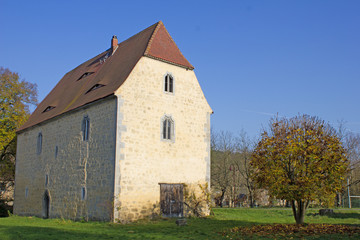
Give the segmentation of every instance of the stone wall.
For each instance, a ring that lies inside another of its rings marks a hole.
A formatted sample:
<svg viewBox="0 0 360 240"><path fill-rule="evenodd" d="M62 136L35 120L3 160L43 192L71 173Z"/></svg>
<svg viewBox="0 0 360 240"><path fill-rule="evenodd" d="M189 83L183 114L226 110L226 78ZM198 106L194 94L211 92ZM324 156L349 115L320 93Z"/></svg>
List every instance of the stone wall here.
<svg viewBox="0 0 360 240"><path fill-rule="evenodd" d="M111 220L113 212L115 149L116 104L116 98L112 96L108 98L86 106L26 130L18 134L15 189L14 213L20 215L28 215L43 216L44 212L43 204L44 194L47 189L50 197L50 208L49 213L50 217L60 217L74 219L85 218L103 220ZM86 115L90 120L90 133L88 141L84 141L82 135L82 121ZM40 154L37 153L37 138L40 131L42 135L42 150ZM82 200L82 187L86 188L86 199ZM48 183L46 187L46 174L48 178ZM27 197L24 196L27 191Z"/></svg>
<svg viewBox="0 0 360 240"><path fill-rule="evenodd" d="M115 218L123 222L134 220L149 215L158 210L160 195L160 188L159 183L185 183L189 185L210 182L210 115L212 111L205 98L193 71L189 70L149 58L142 57L126 81L116 92L118 99L117 135L115 181ZM165 115L171 116L174 121L175 131L175 139L171 141L163 141L161 135L161 120ZM170 72L174 78L174 94L164 92L164 76Z"/></svg>
<svg viewBox="0 0 360 240"><path fill-rule="evenodd" d="M86 219L109 220L113 218L122 222L132 221L159 212L160 188L159 183L182 183L193 186L210 182L210 115L212 111L205 98L193 71L189 70L143 56L137 64L128 78L112 97L91 104L28 129L18 134L18 142L16 170L14 214L44 216L44 192L50 193L50 217L60 217L74 219ZM164 116L170 116L174 121L174 139L169 142L161 138L162 120ZM174 77L174 93L164 92L164 77L168 72ZM83 141L82 130L82 121L86 115L90 120L90 136L88 141ZM42 133L42 152L37 154L37 136ZM86 199L82 200L82 188L86 188Z"/></svg>

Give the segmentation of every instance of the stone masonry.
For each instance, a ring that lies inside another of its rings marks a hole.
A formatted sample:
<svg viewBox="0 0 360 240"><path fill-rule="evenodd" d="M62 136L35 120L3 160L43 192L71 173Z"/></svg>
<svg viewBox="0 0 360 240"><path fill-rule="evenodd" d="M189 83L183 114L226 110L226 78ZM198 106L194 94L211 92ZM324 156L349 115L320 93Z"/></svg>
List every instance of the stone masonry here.
<svg viewBox="0 0 360 240"><path fill-rule="evenodd" d="M160 193L159 183L185 183L189 185L203 184L210 181L210 115L212 111L205 98L193 71L146 57L142 57L126 81L117 91L118 103L117 134L115 182L115 201L114 216L121 221L127 221L137 219L152 214L154 207L159 203ZM161 140L161 120L165 115L173 117L175 129L175 138L173 142ZM174 77L174 93L164 92L164 76L169 73Z"/></svg>
<svg viewBox="0 0 360 240"><path fill-rule="evenodd" d="M71 219L90 219L126 222L135 220L159 212L160 190L160 183L176 184L183 183L193 186L210 182L210 115L212 111L205 98L193 70L188 69L147 57L142 57L138 62L126 80L115 93L115 95L86 105L71 112L61 115L20 132L18 138L14 214L44 216L44 193L48 191L50 199L49 217L61 217ZM161 136L162 122L163 116L170 116L174 121L174 137L171 141L163 140ZM174 79L174 93L164 92L164 77L170 73ZM88 141L83 141L82 130L82 120L87 116L90 120L90 132ZM37 139L39 132L42 136L42 152L37 154ZM86 189L86 197L82 200L82 188Z"/></svg>
<svg viewBox="0 0 360 240"><path fill-rule="evenodd" d="M14 213L20 215L33 215L42 217L44 213L43 206L44 192L48 190L50 197L49 217L60 217L70 219L77 219L81 218L103 220L110 220L112 216L115 152L115 134L116 98L111 97L63 115L27 130L18 135L16 170ZM90 120L90 133L88 142L82 140L82 123L84 116L88 116ZM37 138L40 131L42 135L42 152L37 154ZM82 186L86 189L86 200L81 200ZM46 187L46 175L48 175L48 183ZM24 196L27 190L27 197Z"/></svg>

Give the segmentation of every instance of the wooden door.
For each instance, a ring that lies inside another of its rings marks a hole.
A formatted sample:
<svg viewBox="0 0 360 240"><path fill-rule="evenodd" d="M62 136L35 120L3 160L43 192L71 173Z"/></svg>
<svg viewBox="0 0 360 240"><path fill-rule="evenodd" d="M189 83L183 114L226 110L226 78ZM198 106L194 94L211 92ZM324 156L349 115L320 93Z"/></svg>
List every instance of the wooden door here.
<svg viewBox="0 0 360 240"><path fill-rule="evenodd" d="M160 186L160 202L161 212L163 216L168 217L182 217L183 215L183 185L181 184L169 184L161 183Z"/></svg>

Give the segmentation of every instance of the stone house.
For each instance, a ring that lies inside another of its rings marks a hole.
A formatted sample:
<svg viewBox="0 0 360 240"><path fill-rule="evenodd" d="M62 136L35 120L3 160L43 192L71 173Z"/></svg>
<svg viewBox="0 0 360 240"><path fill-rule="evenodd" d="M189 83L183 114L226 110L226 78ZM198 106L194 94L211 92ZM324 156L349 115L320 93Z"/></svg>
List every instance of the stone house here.
<svg viewBox="0 0 360 240"><path fill-rule="evenodd" d="M18 215L33 215L47 218L60 217L73 219L116 220L124 222L138 219L149 215L158 209L164 216L183 216L183 184L194 186L210 182L210 117L212 110L206 100L194 72L194 68L181 53L161 21L118 44L118 39L114 35L109 49L80 65L66 74L38 106L29 119L18 131L17 159L16 163L14 213Z"/></svg>

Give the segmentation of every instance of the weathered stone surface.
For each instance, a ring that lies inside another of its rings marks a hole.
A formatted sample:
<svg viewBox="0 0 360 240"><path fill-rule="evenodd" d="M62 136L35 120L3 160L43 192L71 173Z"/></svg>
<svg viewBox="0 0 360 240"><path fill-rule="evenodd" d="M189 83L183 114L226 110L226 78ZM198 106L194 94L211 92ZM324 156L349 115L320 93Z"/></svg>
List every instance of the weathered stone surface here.
<svg viewBox="0 0 360 240"><path fill-rule="evenodd" d="M28 215L43 216L43 199L45 191L49 190L50 200L50 217L59 217L77 219L84 217L90 219L111 220L114 179L115 125L116 99L113 97L87 106L29 129L17 135L18 139L16 171L14 213L20 215ZM88 141L82 141L82 123L84 116L88 116L90 120L90 135ZM37 155L37 137L39 132L43 134L42 149L41 154ZM86 188L86 200L81 200L82 187ZM48 185L45 187L45 178L48 174ZM28 188L28 195L25 199L25 188ZM57 145L58 153L55 158L55 149Z"/></svg>
<svg viewBox="0 0 360 240"><path fill-rule="evenodd" d="M115 205L127 206L128 209L122 208L113 215L120 220L129 217L140 218L150 214L139 211L137 215L129 215L129 209L148 209L159 215L159 208L153 208L154 204L159 204L160 196L160 188L159 183L184 183L188 185L209 182L210 166L210 115L212 111L205 98L193 71L149 58L143 57L137 64L125 83L116 92L119 107L118 118L117 145L116 149L118 158L122 153L123 158L116 161L115 183L121 183L117 193L115 190ZM175 131L175 141L165 141L161 139L161 120L165 115L171 116L174 121ZM174 78L174 94L164 92L164 78L167 73L171 73Z"/></svg>
<svg viewBox="0 0 360 240"><path fill-rule="evenodd" d="M205 98L193 71L153 59L144 56L139 61L123 85L116 91L115 96L96 102L28 129L18 135L18 141L14 214L43 216L43 200L45 191L48 190L50 199L50 217L61 217L75 219L85 218L103 220L108 220L112 218L116 221L126 222L149 216L160 216L160 183L185 183L190 186L210 182L210 115L212 111ZM165 116L170 116L174 120L175 138L169 142L161 138L161 119ZM90 136L88 142L82 139L82 121L85 115L90 118ZM174 77L174 93L164 92L164 76L169 73ZM38 155L36 151L37 137L40 131L43 136L42 153ZM86 187L86 200L81 200L82 187ZM49 183L45 186L45 175L48 175ZM29 194L25 199L26 188ZM55 148L58 152L56 157Z"/></svg>

